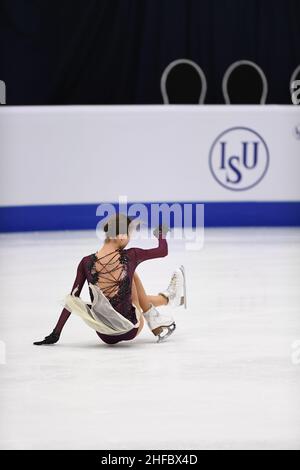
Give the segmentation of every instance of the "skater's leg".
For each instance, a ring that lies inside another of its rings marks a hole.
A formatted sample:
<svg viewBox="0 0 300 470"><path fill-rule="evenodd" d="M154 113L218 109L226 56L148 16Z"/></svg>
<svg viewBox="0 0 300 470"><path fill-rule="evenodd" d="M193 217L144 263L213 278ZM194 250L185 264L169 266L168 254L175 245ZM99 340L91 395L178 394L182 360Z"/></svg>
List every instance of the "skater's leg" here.
<svg viewBox="0 0 300 470"><path fill-rule="evenodd" d="M148 296L145 291L141 281L135 272L133 281L134 287L134 295L138 297L138 300L144 315L143 315L149 327L155 336L158 336L159 340L167 337L174 332L175 328L175 322L171 316L166 316L162 315L157 311L155 306L150 302L149 298L154 297L160 297L160 296ZM162 304L165 305L167 302L165 298L161 296L166 301Z"/></svg>
<svg viewBox="0 0 300 470"><path fill-rule="evenodd" d="M135 273L133 278L132 287L133 285L133 290L138 299L138 302L140 306L142 311L145 312L150 309L151 304L148 299L148 297L143 286L141 281L136 273Z"/></svg>
<svg viewBox="0 0 300 470"><path fill-rule="evenodd" d="M144 288L142 283L137 273L134 273L133 283L132 284L133 288L132 293L133 297L136 296L143 312L147 311L149 308L151 304L156 307L160 306L167 305L168 301L168 299L162 295L147 295Z"/></svg>
<svg viewBox="0 0 300 470"><path fill-rule="evenodd" d="M156 307L160 306L164 306L168 304L168 299L162 295L161 294L153 296L155 295L149 295L147 296L150 303Z"/></svg>

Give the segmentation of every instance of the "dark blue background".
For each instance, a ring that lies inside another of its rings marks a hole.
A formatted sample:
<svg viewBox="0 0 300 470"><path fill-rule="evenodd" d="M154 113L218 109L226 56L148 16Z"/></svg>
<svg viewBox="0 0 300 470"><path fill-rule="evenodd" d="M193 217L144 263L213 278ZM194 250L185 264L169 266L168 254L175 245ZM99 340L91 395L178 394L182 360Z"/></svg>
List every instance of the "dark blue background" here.
<svg viewBox="0 0 300 470"><path fill-rule="evenodd" d="M221 82L225 69L234 61L240 59L254 60L264 69L269 82L269 103L291 103L289 91L289 80L292 72L300 62L300 0L42 0L0 0L0 44L1 50L0 79L5 80L7 87L7 104L134 104L161 103L160 78L163 70L170 61L183 57L194 60L203 68L208 80L207 103L222 103Z"/></svg>

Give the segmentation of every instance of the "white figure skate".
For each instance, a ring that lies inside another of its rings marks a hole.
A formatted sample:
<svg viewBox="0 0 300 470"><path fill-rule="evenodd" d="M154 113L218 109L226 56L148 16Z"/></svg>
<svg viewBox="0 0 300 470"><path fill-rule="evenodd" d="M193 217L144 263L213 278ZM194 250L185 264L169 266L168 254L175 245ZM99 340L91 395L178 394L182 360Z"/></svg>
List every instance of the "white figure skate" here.
<svg viewBox="0 0 300 470"><path fill-rule="evenodd" d="M183 305L187 309L186 290L186 281L185 270L183 264L177 269L175 270L171 278L168 288L164 291L159 293L168 299L168 305L176 307Z"/></svg>
<svg viewBox="0 0 300 470"><path fill-rule="evenodd" d="M149 327L155 336L158 336L158 342L164 341L166 339L175 331L176 327L175 321L171 316L167 315L163 315L152 305L148 311L143 314L146 321Z"/></svg>

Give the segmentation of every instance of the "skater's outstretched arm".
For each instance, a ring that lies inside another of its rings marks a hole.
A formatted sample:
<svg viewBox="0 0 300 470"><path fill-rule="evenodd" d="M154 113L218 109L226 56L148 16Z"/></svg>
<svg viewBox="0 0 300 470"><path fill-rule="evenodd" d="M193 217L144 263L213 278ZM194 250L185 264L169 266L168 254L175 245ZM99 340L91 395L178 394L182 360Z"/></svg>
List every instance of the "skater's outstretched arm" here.
<svg viewBox="0 0 300 470"><path fill-rule="evenodd" d="M135 256L136 266L142 262L146 260L164 257L168 255L168 245L165 237L168 230L165 226L161 227L156 228L153 233L157 237L159 242L158 247L150 249L133 248L127 251L132 250Z"/></svg>
<svg viewBox="0 0 300 470"><path fill-rule="evenodd" d="M53 344L58 341L62 330L71 313L65 307L62 311L58 321L52 333L43 340L42 341L34 342L35 345L49 344ZM77 270L77 274L71 290L71 294L76 288L75 296L79 296L81 292L86 279L86 276L84 268L84 260L81 260L78 266Z"/></svg>

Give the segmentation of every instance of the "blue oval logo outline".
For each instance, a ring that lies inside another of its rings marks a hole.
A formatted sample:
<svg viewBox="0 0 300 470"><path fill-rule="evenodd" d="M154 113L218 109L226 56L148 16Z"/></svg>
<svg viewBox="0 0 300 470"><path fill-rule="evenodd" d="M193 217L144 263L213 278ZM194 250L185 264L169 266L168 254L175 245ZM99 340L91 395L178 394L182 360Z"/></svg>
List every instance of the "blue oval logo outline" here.
<svg viewBox="0 0 300 470"><path fill-rule="evenodd" d="M236 127L229 128L221 133L217 137L213 142L209 152L209 165L211 173L214 178L218 183L218 184L227 189L234 191L244 191L252 188L256 186L265 176L269 168L270 162L270 156L268 147L265 141L259 133L250 128L242 126L234 126ZM257 136L265 147L267 160L266 161L266 166L264 171L260 177L256 182L251 185L244 188L234 188L227 186L218 179L214 172L212 165L212 154L215 146L218 140L224 135L229 132L233 131L235 130L245 130L249 131Z"/></svg>

